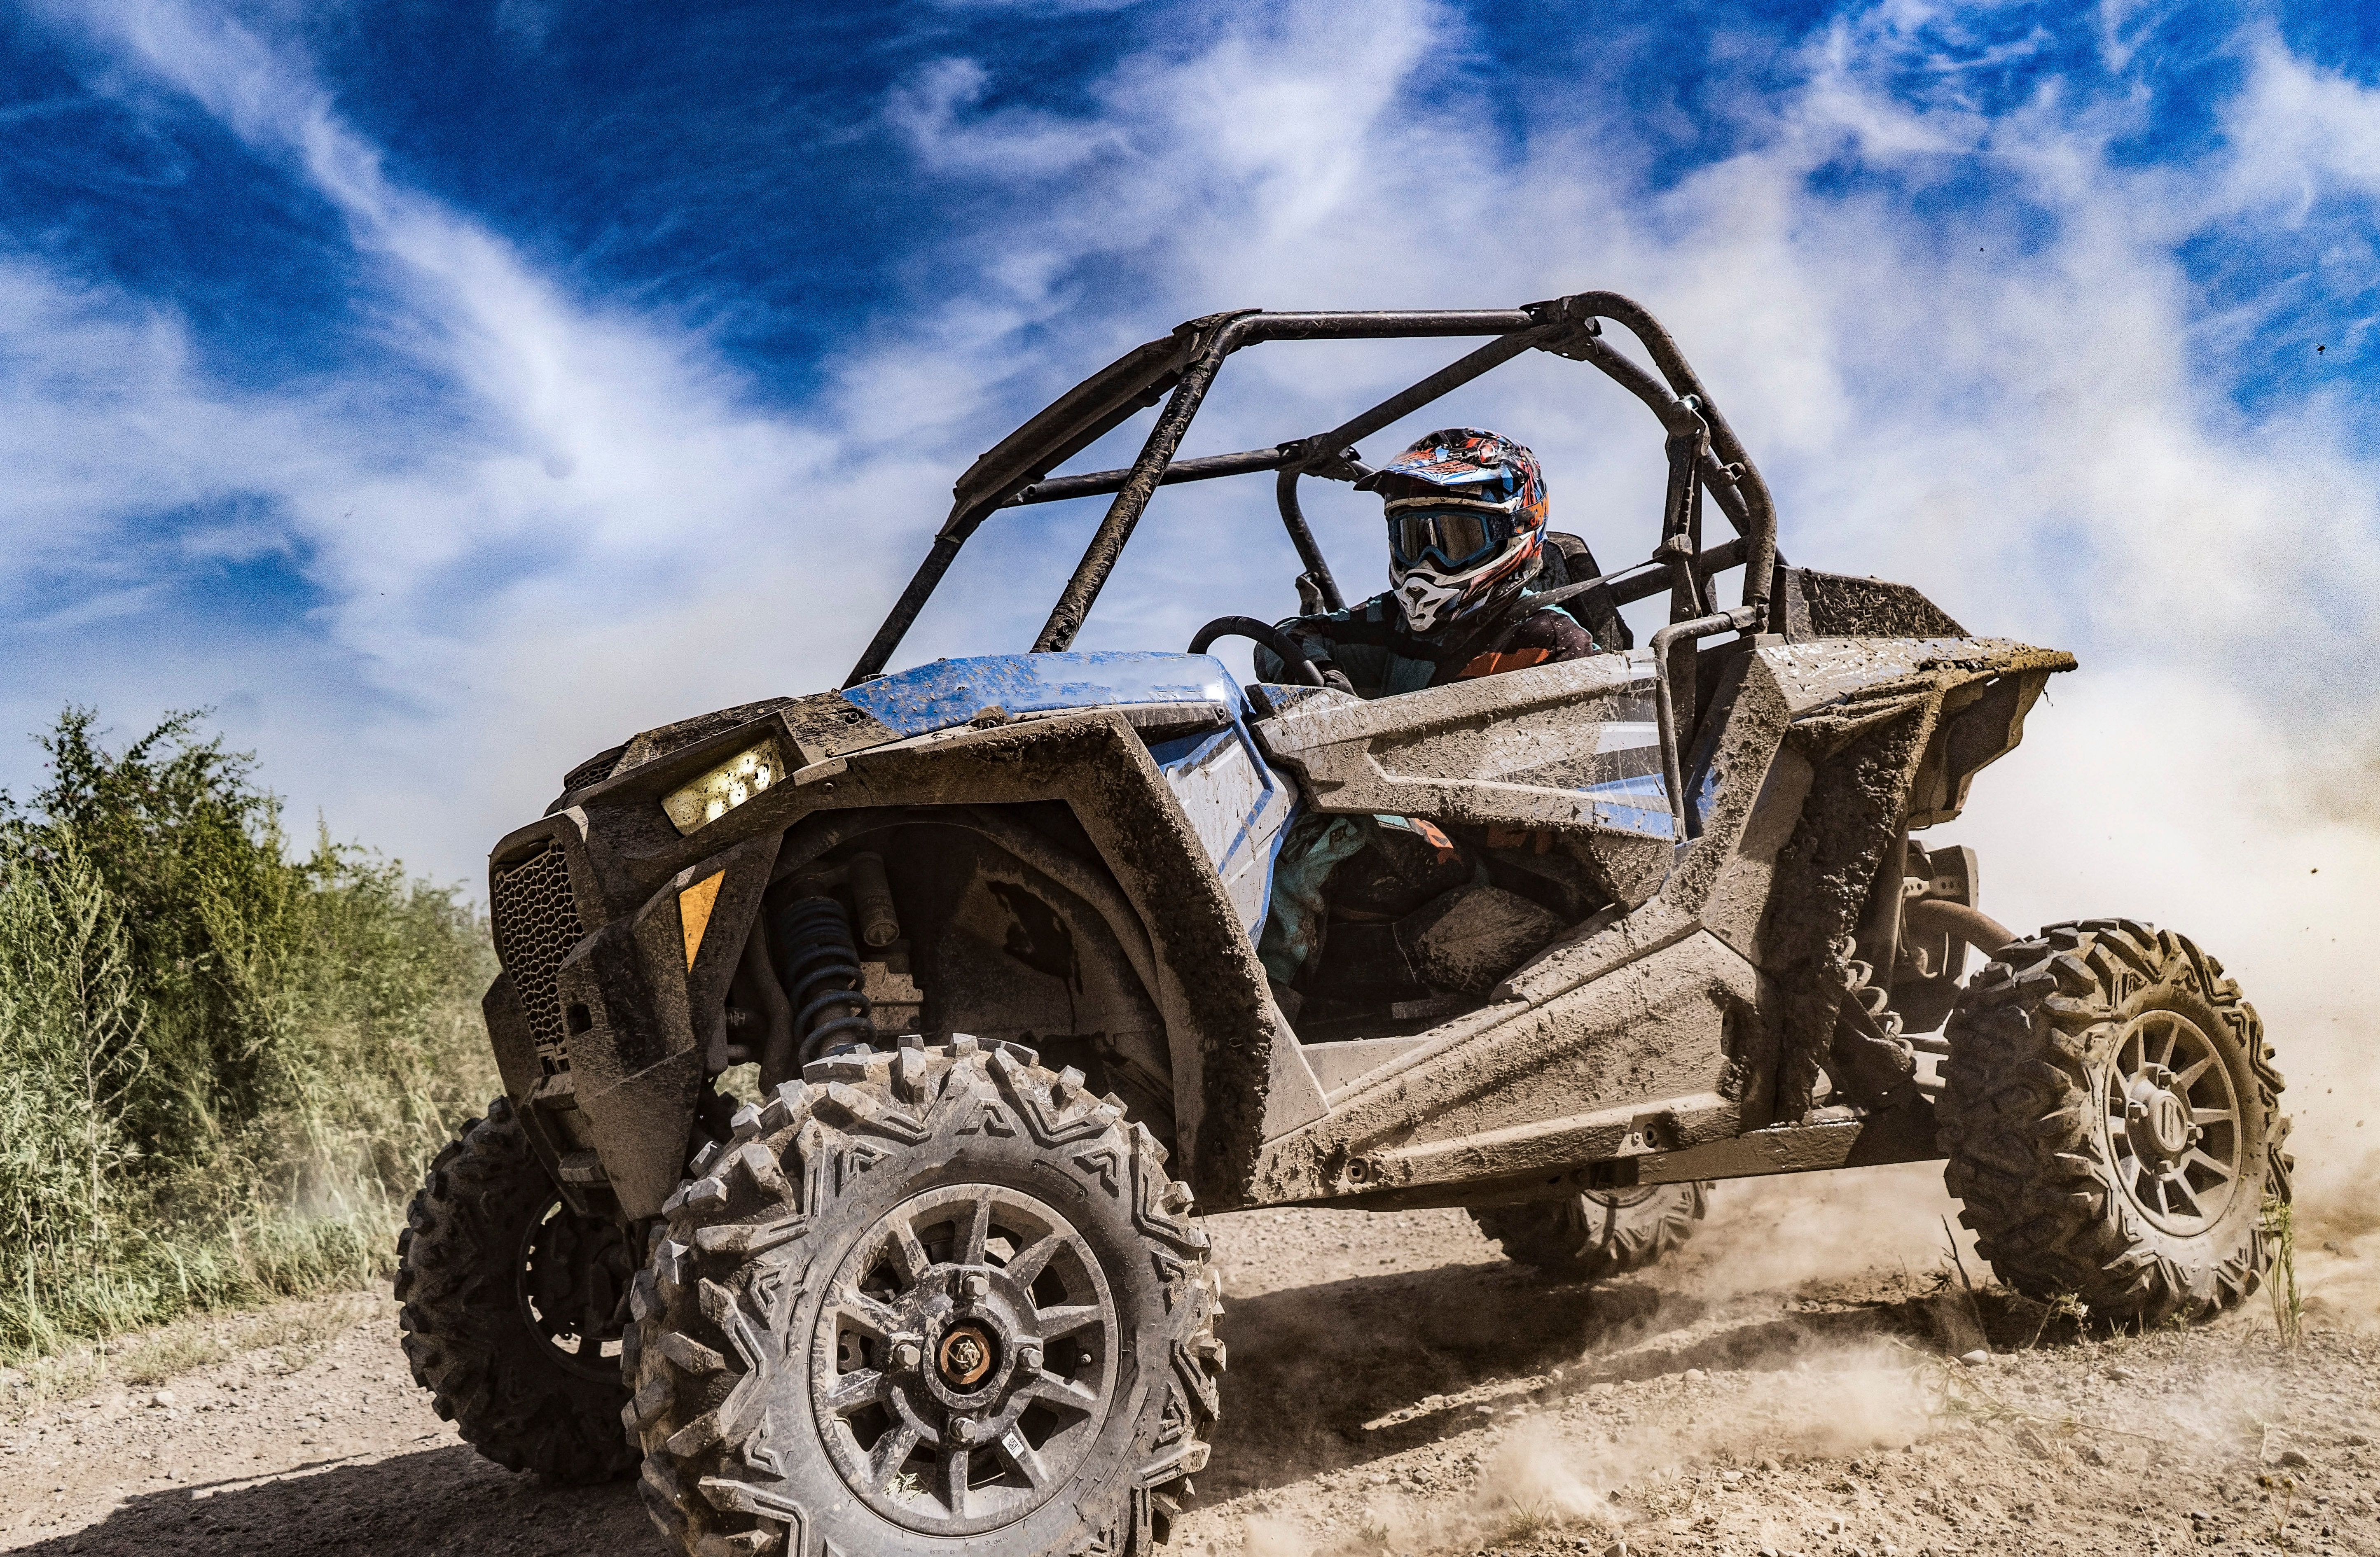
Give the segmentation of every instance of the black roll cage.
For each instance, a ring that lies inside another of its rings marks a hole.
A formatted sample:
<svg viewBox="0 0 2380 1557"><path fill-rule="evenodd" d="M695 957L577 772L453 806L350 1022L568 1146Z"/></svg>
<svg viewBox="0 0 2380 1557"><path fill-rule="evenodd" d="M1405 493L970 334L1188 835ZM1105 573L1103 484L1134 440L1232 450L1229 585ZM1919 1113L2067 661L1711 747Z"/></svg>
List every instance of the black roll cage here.
<svg viewBox="0 0 2380 1557"><path fill-rule="evenodd" d="M1725 629L1771 631L1772 582L1779 563L1774 504L1765 482L1670 334L1643 307L1613 292L1589 291L1509 310L1303 312L1233 310L1201 317L1135 348L1075 386L980 457L953 485L953 506L921 564L844 684L850 688L880 673L966 539L997 509L1111 492L1115 496L1031 649L1062 652L1071 645L1158 486L1273 470L1281 518L1329 610L1345 604L1296 500L1301 476L1352 481L1370 474L1353 444L1532 348L1594 365L1645 403L1664 426L1670 471L1660 541L1649 560L1596 580L1621 604L1671 589L1670 623L1690 639ZM1239 348L1267 341L1381 339L1489 336L1494 340L1328 431L1263 449L1178 461L1172 456L1226 358ZM1051 477L1049 471L1172 392L1131 467ZM1746 567L1740 610L1721 613L1710 595L1715 575L1739 564ZM1658 379L1600 339L1606 319L1629 331L1658 369ZM1706 491L1736 532L1735 538L1706 549L1701 541Z"/></svg>

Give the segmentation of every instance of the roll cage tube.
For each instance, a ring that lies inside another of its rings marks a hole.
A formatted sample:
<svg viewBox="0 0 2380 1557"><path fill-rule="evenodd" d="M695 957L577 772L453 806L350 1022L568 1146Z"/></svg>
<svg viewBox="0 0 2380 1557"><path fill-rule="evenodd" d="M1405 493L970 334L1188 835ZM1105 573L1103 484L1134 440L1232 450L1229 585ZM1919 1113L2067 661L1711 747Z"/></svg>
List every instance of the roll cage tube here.
<svg viewBox="0 0 2380 1557"><path fill-rule="evenodd" d="M1284 527L1330 610L1344 603L1297 502L1295 484L1302 476L1353 481L1368 473L1353 444L1531 348L1592 364L1645 403L1663 424L1671 467L1661 538L1651 561L1599 579L1623 605L1669 587L1673 622L1704 615L1711 576L1739 563L1746 568L1742 604L1752 628L1775 630L1769 607L1778 556L1774 501L1756 468L1670 334L1637 303L1598 290L1508 310L1270 313L1251 309L1208 315L1135 348L1068 392L978 460L953 485L953 505L925 559L844 684L849 688L880 673L965 542L992 512L1003 507L1113 493L1111 502L1034 644L1033 652L1062 652L1074 640L1158 486L1271 470ZM1241 347L1268 341L1484 336L1496 339L1327 432L1258 450L1179 461L1172 457L1226 357ZM1050 478L1048 472L1161 397L1167 401L1131 467ZM1706 494L1737 531L1737 539L1704 549L1699 523ZM1627 329L1657 368L1651 374L1601 339L1605 320Z"/></svg>

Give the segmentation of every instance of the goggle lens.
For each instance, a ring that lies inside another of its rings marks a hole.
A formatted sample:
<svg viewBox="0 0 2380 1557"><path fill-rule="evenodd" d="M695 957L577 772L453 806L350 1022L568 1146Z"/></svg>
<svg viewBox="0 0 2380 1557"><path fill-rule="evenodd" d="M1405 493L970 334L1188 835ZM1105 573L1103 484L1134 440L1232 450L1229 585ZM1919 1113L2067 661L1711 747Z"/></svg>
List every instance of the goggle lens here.
<svg viewBox="0 0 2380 1557"><path fill-rule="evenodd" d="M1503 525L1492 522L1501 517L1469 508L1416 509L1390 516L1390 547L1400 563L1415 565L1429 558L1444 567L1460 569L1481 560L1501 544Z"/></svg>

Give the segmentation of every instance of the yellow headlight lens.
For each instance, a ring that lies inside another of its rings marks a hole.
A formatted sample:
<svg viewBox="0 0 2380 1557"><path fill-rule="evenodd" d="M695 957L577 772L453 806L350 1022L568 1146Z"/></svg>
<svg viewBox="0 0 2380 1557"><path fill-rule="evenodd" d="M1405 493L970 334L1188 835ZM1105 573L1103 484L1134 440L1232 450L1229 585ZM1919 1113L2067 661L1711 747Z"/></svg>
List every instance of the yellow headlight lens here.
<svg viewBox="0 0 2380 1557"><path fill-rule="evenodd" d="M766 739L666 796L662 803L665 813L682 836L688 835L783 778L787 770L773 739Z"/></svg>

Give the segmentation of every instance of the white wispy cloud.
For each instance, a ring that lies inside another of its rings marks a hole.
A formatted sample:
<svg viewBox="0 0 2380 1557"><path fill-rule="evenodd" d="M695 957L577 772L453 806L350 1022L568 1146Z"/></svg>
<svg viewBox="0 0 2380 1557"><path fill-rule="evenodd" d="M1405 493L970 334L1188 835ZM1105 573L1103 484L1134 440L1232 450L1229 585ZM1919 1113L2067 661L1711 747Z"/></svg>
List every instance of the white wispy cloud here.
<svg viewBox="0 0 2380 1557"><path fill-rule="evenodd" d="M1460 97L1415 90L1416 62L1463 39L1453 18L1425 6L1389 12L1351 44L1332 7L1285 7L1196 57L1121 70L1074 137L1086 154L1049 214L998 235L1010 250L1102 259L1142 275L1157 319L1249 301L1277 306L1509 302L1596 284L1634 293L1668 318L1781 490L1789 551L1815 561L1922 580L1965 616L2130 658L2176 659L2232 681L2248 649L2299 698L2351 704L2365 692L2340 671L2373 636L2375 512L2369 452L2301 405L2267 418L2240 413L2192 333L2202 306L2175 247L2277 196L2289 177L2324 178L2320 161L2214 152L2197 168L2134 170L2110 157L2108 143L2139 127L2137 105L2049 91L1993 119L1955 91L1911 100L1895 77L2000 47L1955 36L1956 9L1897 3L1848 16L1805 48L1801 83L1775 96L1748 150L1652 193L1611 174L1626 128L1589 103L1516 151ZM1596 512L1564 508L1602 546L1640 545L1658 479L1628 405L1590 422L1577 407L1596 392L1537 376L1512 391L1490 380L1475 399L1515 424L1551 459L1557 490L1597 493ZM1394 376L1352 358L1275 346L1233 369L1212 418L1246 443L1305 429ZM2327 119L2352 127L2374 96L2263 46L2239 114L2244 128L2307 91L2338 101ZM1813 175L1845 163L1927 189L1987 175L2003 188L1924 218L1881 191L1827 192ZM991 166L1011 144L1006 124L953 115L936 123L936 155ZM1020 313L1057 314L1077 272L1049 263ZM1133 615L1163 609L1164 573L1127 563L1118 587L1146 583ZM1163 627L1192 626L1204 599L1183 602ZM2276 612L2283 600L2321 602L2318 611Z"/></svg>
<svg viewBox="0 0 2380 1557"><path fill-rule="evenodd" d="M101 85L126 91L180 91L335 206L368 272L384 353L411 370L404 387L384 390L371 371L322 374L263 391L227 383L201 369L171 311L21 258L0 270L10 321L5 445L22 478L5 501L6 559L18 568L90 573L87 610L130 610L171 584L170 567L117 579L174 508L260 494L323 602L318 653L345 666L292 665L290 677L358 681L374 702L354 711L355 729L272 770L300 796L445 872L463 874L500 817L540 806L566 750L603 743L701 703L762 694L844 651L843 607L855 582L873 591L901 564L862 553L818 570L806 536L813 473L855 455L820 419L775 413L708 343L661 321L580 303L483 225L386 176L379 150L346 122L298 49L199 6L161 4L49 11L112 57ZM937 475L861 439L882 501L930 507ZM440 390L427 405L410 380L424 375ZM475 799L459 812L449 798L458 783Z"/></svg>
<svg viewBox="0 0 2380 1557"><path fill-rule="evenodd" d="M2270 30L2259 29L2248 34L2248 79L2225 115L2227 139L2236 147L2228 193L2243 208L2295 207L2300 212L2325 193L2345 188L2368 196L2380 195L2380 95L2338 69L2296 56Z"/></svg>
<svg viewBox="0 0 2380 1557"><path fill-rule="evenodd" d="M948 57L922 67L892 92L884 115L922 164L934 172L978 174L1005 178L1040 178L1061 174L1099 155L1111 136L1063 116L1033 109L1010 107L971 116L964 134L954 133L963 115L981 103L990 91L991 74L976 60Z"/></svg>

